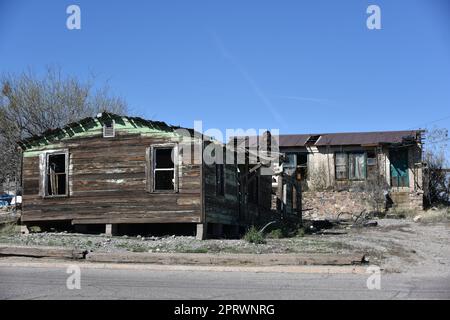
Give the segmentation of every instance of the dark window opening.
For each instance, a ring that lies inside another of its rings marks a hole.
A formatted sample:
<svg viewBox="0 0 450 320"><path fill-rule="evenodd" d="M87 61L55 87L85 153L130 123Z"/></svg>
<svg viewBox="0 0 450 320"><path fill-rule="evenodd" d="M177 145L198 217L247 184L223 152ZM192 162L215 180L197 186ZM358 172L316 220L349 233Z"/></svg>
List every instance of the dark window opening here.
<svg viewBox="0 0 450 320"><path fill-rule="evenodd" d="M103 131L103 136L106 137L115 137L114 122L114 120L108 120L104 122Z"/></svg>
<svg viewBox="0 0 450 320"><path fill-rule="evenodd" d="M295 174L297 181L303 181L307 179L308 157L308 153L288 153L285 158L285 162L283 163L283 167L286 174L291 175Z"/></svg>
<svg viewBox="0 0 450 320"><path fill-rule="evenodd" d="M222 164L216 164L216 194L219 195L224 195L225 184L224 177L224 165Z"/></svg>
<svg viewBox="0 0 450 320"><path fill-rule="evenodd" d="M153 177L154 175L154 191L162 191L175 190L175 167L173 159L173 148L155 148L153 156L154 162Z"/></svg>
<svg viewBox="0 0 450 320"><path fill-rule="evenodd" d="M50 154L47 159L46 182L47 189L45 193L49 196L58 196L67 195L67 189L66 154Z"/></svg>
<svg viewBox="0 0 450 320"><path fill-rule="evenodd" d="M298 154L297 155L297 180L302 181L306 180L307 179L308 159L308 154L306 153L300 153Z"/></svg>
<svg viewBox="0 0 450 320"><path fill-rule="evenodd" d="M377 164L377 159L376 152L374 151L368 151L367 154L367 165L369 166L373 166Z"/></svg>

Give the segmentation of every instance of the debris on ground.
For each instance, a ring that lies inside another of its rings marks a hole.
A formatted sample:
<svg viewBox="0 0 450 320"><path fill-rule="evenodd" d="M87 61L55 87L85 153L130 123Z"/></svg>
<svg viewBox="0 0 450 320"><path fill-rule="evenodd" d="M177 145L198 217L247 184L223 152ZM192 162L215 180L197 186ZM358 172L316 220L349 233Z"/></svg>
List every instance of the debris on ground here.
<svg viewBox="0 0 450 320"><path fill-rule="evenodd" d="M257 254L280 253L284 254L295 253L326 253L349 254L356 252L363 252L372 264L380 266L389 272L401 272L405 270L414 269L424 273L428 270L440 270L447 272L450 268L450 248L448 244L450 240L450 219L443 222L416 222L412 219L376 219L367 214L367 219L358 219L358 227L354 227L356 221L304 221L304 233L287 238L282 238L282 234L277 237L266 237L264 244L256 244L241 240L218 239L198 240L193 236L156 236L144 234L139 237L124 236L110 237L103 235L74 234L65 232L55 232L31 233L27 235L0 233L0 243L30 246L55 246L86 249L98 252L210 253L246 253ZM328 227L331 223L333 228L316 229L313 235L306 226ZM429 213L420 212L425 221L429 221L425 217L437 217Z"/></svg>

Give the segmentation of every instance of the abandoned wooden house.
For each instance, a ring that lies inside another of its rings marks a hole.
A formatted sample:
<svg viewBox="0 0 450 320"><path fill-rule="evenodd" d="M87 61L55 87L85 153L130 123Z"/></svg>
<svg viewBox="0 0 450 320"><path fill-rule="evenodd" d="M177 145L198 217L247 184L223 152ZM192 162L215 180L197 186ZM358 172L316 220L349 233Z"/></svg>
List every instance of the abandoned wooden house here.
<svg viewBox="0 0 450 320"><path fill-rule="evenodd" d="M390 207L398 211L402 210L421 209L423 205L422 157L423 131L419 130L405 131L373 132L319 134L305 134L279 135L279 151L285 154L284 171L292 171L302 186L302 198L304 211L313 217L334 216L347 213L352 214L359 213L364 210L371 211L377 210L382 211ZM274 176L273 185L275 194L278 187L278 178ZM286 202L286 195L278 194L279 198Z"/></svg>
<svg viewBox="0 0 450 320"><path fill-rule="evenodd" d="M259 170L249 163L246 154L244 163L207 163L203 161L205 150L213 143L215 150L223 150L225 154L233 152L232 157L237 158L239 151L230 151L223 145L192 130L168 125L162 122L144 120L140 118L103 113L95 117L87 118L58 129L45 132L42 136L29 138L20 143L23 154L22 171L23 201L22 224L29 226L38 225L46 227L54 225L70 228L83 232L101 232L123 234L138 232L158 232L164 230L173 234L183 233L194 234L203 239L206 235L234 234L254 223L271 209L271 176L261 176Z"/></svg>

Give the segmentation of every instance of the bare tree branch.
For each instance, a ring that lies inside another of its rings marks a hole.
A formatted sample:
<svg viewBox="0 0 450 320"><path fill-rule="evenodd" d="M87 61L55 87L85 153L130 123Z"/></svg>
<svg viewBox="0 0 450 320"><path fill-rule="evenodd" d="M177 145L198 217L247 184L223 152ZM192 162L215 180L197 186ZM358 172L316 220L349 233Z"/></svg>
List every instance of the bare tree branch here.
<svg viewBox="0 0 450 320"><path fill-rule="evenodd" d="M105 111L121 114L127 113L128 108L126 103L122 98L111 95L107 85L99 86L95 85L95 79L92 75L87 81L81 81L73 76L64 75L59 67L47 67L44 76L38 76L31 70L18 74L4 74L0 76L0 147L2 151L0 161L0 183L8 177L13 179L19 172L18 166L20 157L17 150L17 142L28 137L38 135L47 130L63 126L68 123L76 121L82 118L95 115L100 112Z"/></svg>

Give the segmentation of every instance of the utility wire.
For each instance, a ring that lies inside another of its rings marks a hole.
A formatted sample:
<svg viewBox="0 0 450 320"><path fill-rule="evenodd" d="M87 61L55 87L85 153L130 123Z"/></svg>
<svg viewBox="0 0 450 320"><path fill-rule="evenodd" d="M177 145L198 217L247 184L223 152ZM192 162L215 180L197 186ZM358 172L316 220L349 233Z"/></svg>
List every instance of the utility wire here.
<svg viewBox="0 0 450 320"><path fill-rule="evenodd" d="M450 141L450 138L446 138L448 139L444 139L436 141L427 141L426 143L427 145L432 144L440 143L443 142Z"/></svg>
<svg viewBox="0 0 450 320"><path fill-rule="evenodd" d="M446 116L446 117L435 120L433 120L429 122L420 124L421 125L414 126L409 128L409 129L413 129L417 127L421 127L424 126L438 122L448 119L450 119L450 115L448 116Z"/></svg>

